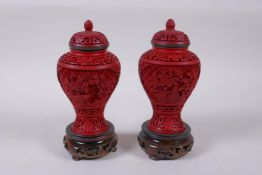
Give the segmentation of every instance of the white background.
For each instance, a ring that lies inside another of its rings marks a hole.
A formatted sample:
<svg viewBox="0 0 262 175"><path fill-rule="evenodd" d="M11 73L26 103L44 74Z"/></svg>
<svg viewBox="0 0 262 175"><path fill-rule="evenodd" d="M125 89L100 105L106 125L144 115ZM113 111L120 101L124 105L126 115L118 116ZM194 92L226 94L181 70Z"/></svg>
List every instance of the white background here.
<svg viewBox="0 0 262 175"><path fill-rule="evenodd" d="M27 0L21 1L9 0L0 2L0 78L1 82L0 93L0 174L35 174L39 175L54 174L89 174L93 175L100 174L126 175L143 174L172 174L231 175L262 174L262 90L262 1L258 0L246 1L242 0L234 1L223 0L217 1L204 0L198 1L193 0L181 1L168 0L164 1L155 0L145 1L140 0L126 1L115 0L97 1L77 0L73 1L51 0L39 1ZM196 88L183 109L183 120L190 124L195 141L192 152L182 158L172 161L151 161L139 147L137 141L137 135L143 122L151 117L152 110L148 99L140 83L137 70L139 57L142 53L151 48L150 41L154 33L163 29L168 18L175 18L177 29L187 33L191 41L190 50L196 53L201 59L202 67L201 77ZM114 123L119 138L118 151L100 159L87 161L73 161L67 151L63 148L62 139L65 133L65 127L74 120L75 115L72 106L62 91L56 77L56 64L59 57L69 50L68 42L73 33L83 30L83 23L88 19L92 19L94 24L94 30L98 30L106 34L110 43L109 49L119 57L122 67L121 77L119 83L106 108L106 118Z"/></svg>

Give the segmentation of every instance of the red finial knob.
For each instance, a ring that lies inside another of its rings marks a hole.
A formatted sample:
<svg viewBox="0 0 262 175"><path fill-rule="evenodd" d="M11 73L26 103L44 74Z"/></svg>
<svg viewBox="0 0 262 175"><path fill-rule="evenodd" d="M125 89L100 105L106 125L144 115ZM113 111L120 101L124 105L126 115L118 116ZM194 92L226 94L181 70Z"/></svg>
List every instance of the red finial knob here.
<svg viewBox="0 0 262 175"><path fill-rule="evenodd" d="M173 19L168 19L166 23L166 29L169 30L174 30L175 28L175 23Z"/></svg>
<svg viewBox="0 0 262 175"><path fill-rule="evenodd" d="M85 30L88 31L92 31L93 27L93 24L91 20L87 20L84 25Z"/></svg>

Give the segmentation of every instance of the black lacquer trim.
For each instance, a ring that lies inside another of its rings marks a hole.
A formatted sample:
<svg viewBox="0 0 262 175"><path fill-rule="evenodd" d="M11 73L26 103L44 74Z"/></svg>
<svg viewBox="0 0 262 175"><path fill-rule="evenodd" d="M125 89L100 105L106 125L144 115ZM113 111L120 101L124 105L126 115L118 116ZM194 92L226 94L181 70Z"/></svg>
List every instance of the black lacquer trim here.
<svg viewBox="0 0 262 175"><path fill-rule="evenodd" d="M157 44L152 42L153 47L162 48L188 48L189 46L189 44Z"/></svg>
<svg viewBox="0 0 262 175"><path fill-rule="evenodd" d="M94 51L105 50L109 47L107 46L103 46L89 47L82 47L74 46L70 46L71 51L72 50L85 51L83 52Z"/></svg>

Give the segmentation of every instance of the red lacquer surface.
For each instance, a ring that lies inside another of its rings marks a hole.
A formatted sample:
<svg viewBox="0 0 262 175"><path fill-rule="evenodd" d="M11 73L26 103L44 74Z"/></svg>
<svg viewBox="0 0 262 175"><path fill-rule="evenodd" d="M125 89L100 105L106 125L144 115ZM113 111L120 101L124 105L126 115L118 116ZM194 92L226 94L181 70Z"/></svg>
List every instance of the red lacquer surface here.
<svg viewBox="0 0 262 175"><path fill-rule="evenodd" d="M57 67L57 73L59 81L63 90L73 105L76 113L76 118L71 127L73 133L83 136L93 136L98 135L104 132L109 128L104 117L104 112L105 106L116 86L120 75L120 64L117 57L112 53L106 50L109 44L105 36L99 32L92 31L93 26L91 21L88 20L85 24L85 31L74 34L69 43L71 51L65 54L59 59Z"/></svg>
<svg viewBox="0 0 262 175"><path fill-rule="evenodd" d="M175 30L175 22L171 19L167 21L166 30L160 31L155 34L151 42L153 46L153 48L143 54L139 61L139 73L142 84L151 102L153 110L153 115L148 124L148 128L152 131L159 134L176 134L184 131L184 124L181 118L181 111L184 105L197 83L200 73L200 62L197 56L192 52L187 49L190 43L187 35L182 32Z"/></svg>

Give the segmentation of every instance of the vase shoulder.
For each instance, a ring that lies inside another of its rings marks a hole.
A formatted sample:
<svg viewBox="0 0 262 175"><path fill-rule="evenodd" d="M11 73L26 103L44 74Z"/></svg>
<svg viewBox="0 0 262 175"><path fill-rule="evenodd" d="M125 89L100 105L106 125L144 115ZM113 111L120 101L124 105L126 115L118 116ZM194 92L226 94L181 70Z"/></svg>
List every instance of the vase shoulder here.
<svg viewBox="0 0 262 175"><path fill-rule="evenodd" d="M140 62L144 62L153 64L166 65L181 65L199 64L200 62L200 61L197 55L190 51L186 49L157 49L153 48L145 52L140 58Z"/></svg>
<svg viewBox="0 0 262 175"><path fill-rule="evenodd" d="M117 65L120 66L120 64L118 58L112 53L108 51L98 52L80 52L70 51L72 52L68 52L61 56L58 62L58 65L63 67L73 69L88 70L105 69L109 68L114 67Z"/></svg>

